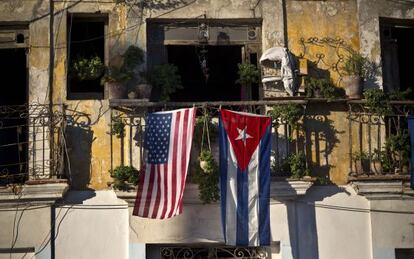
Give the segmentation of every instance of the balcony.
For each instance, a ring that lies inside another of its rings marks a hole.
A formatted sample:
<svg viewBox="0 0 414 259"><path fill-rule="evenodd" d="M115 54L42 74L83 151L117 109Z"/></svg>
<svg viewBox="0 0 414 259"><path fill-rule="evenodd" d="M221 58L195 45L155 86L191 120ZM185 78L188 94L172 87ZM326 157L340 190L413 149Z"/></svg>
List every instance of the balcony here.
<svg viewBox="0 0 414 259"><path fill-rule="evenodd" d="M49 105L31 104L32 105L12 106L0 106L0 203L6 203L13 202L18 196L20 201L52 202L54 200L61 197L68 187L67 182L64 176L64 134L65 116L59 106L50 107Z"/></svg>
<svg viewBox="0 0 414 259"><path fill-rule="evenodd" d="M291 198L304 193L314 183L322 185L329 184L344 184L351 183L360 194L371 195L370 190L375 194L382 193L400 195L414 195L409 187L411 162L409 158L410 148L407 125L407 117L414 112L414 102L409 101L399 102L391 102L391 111L385 116L377 115L367 110L366 101L337 100L331 101L320 99L285 98L265 101L182 103L155 103L138 100L110 100L112 122L121 120L125 125L125 135L116 137L111 134L111 170L118 165L131 165L140 170L143 160L143 134L145 126L145 114L148 112L195 106L199 107L198 116L207 116L210 134L216 130L218 119L218 112L220 108L271 115L273 127L271 165L272 181L278 183L272 185L272 197L284 197ZM201 131L196 127L189 173L190 182L192 172L197 165L197 159L201 146ZM218 145L210 135L210 145L217 162ZM208 144L204 134L203 145ZM392 155L386 155L392 148Z"/></svg>

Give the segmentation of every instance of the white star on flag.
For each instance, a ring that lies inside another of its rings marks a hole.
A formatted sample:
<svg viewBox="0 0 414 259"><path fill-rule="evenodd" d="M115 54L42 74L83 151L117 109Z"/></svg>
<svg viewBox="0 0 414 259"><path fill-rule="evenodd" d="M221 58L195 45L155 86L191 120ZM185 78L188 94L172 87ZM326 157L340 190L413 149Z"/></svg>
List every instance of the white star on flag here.
<svg viewBox="0 0 414 259"><path fill-rule="evenodd" d="M247 126L242 130L238 128L237 128L239 135L235 140L242 140L244 144L245 146L246 144L246 140L249 138L254 138L248 134L247 131Z"/></svg>

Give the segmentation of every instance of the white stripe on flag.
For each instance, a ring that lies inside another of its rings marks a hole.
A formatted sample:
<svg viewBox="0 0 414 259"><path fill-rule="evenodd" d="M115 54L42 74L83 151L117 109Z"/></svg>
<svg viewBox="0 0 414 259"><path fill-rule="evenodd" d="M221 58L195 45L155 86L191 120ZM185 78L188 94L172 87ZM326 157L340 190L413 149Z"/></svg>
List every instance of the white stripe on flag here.
<svg viewBox="0 0 414 259"><path fill-rule="evenodd" d="M154 166L154 168L155 168L153 173L154 175L153 187L152 188L151 200L148 214L150 218L152 216L156 199L157 193L158 183L157 185L158 177L158 169L157 171L158 166Z"/></svg>
<svg viewBox="0 0 414 259"><path fill-rule="evenodd" d="M249 218L248 223L249 246L259 246L259 218L258 220L259 214L259 199L258 195L259 187L259 178L258 180L259 172L259 168L258 166L260 143L253 154L248 167L248 208L249 212L248 216Z"/></svg>
<svg viewBox="0 0 414 259"><path fill-rule="evenodd" d="M181 165L182 159L185 159L185 154L182 154L182 148L183 134L179 134L177 142L177 151L176 172L176 191L174 199L175 199L175 203L176 207L172 209L174 213L179 206L177 206L179 201L180 194L179 183L182 177ZM180 112L180 117L179 126L180 132L183 132L187 129L184 129L184 118L185 112L183 111L184 112ZM183 156L181 159L179 157Z"/></svg>
<svg viewBox="0 0 414 259"><path fill-rule="evenodd" d="M143 215L144 211L145 203L147 199L147 192L148 192L150 176L151 166L147 166L146 169L145 174L145 178L143 186L143 190L141 194L141 197L139 211L139 215Z"/></svg>
<svg viewBox="0 0 414 259"><path fill-rule="evenodd" d="M226 206L226 232L227 244L231 244L235 245L237 240L236 238L237 228L237 160L233 148L228 139L228 151L229 153L227 157L228 162L227 167L227 183Z"/></svg>
<svg viewBox="0 0 414 259"><path fill-rule="evenodd" d="M176 123L175 123L178 112L174 112L171 121L170 142L170 146L168 152L168 169L165 175L167 179L167 198L168 196L167 203L167 208L164 215L162 215L162 218L166 218L169 212L170 212L172 200L172 173L174 169L173 167L174 159L174 149L175 141L177 141L175 137L175 127L177 127Z"/></svg>

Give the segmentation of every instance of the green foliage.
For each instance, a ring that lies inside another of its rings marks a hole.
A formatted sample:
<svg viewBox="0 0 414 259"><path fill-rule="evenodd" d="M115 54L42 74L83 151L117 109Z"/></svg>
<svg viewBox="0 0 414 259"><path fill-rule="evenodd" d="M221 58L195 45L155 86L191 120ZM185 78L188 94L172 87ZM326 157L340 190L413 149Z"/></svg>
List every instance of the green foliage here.
<svg viewBox="0 0 414 259"><path fill-rule="evenodd" d="M208 115L197 116L194 131L193 141L195 141L195 143L200 149L201 147L201 141L203 136L203 130L205 123L208 123L208 126L210 141L212 144L217 139L218 133L218 127L217 123L213 123ZM206 143L207 139L206 132L204 132L204 143Z"/></svg>
<svg viewBox="0 0 414 259"><path fill-rule="evenodd" d="M239 78L237 81L237 83L245 84L256 83L259 81L260 73L258 69L254 65L250 64L240 64L239 62L238 67L238 72Z"/></svg>
<svg viewBox="0 0 414 259"><path fill-rule="evenodd" d="M411 88L407 88L405 91L401 91L397 90L395 91L389 92L389 99L392 100L405 100L409 99L409 96L412 92Z"/></svg>
<svg viewBox="0 0 414 259"><path fill-rule="evenodd" d="M273 121L277 124L279 124L279 122L286 123L294 129L298 129L300 119L302 118L303 112L302 108L298 105L289 103L290 104L285 104L275 105L271 108L273 109L269 111L270 116L271 116Z"/></svg>
<svg viewBox="0 0 414 259"><path fill-rule="evenodd" d="M198 185L200 193L199 199L205 203L209 203L213 202L218 201L220 197L219 194L219 186L218 188L219 180L219 171L218 166L212 155L211 151L204 150L200 152L199 161L205 161L206 165L204 169L201 169L199 166L195 171L194 180Z"/></svg>
<svg viewBox="0 0 414 259"><path fill-rule="evenodd" d="M366 105L370 112L377 115L382 116L388 115L391 111L391 107L389 103L389 96L380 89L374 88L373 89L369 89L364 91L364 96L366 100Z"/></svg>
<svg viewBox="0 0 414 259"><path fill-rule="evenodd" d="M124 137L125 133L125 122L120 118L114 118L112 122L111 129L111 134L114 135L118 138Z"/></svg>
<svg viewBox="0 0 414 259"><path fill-rule="evenodd" d="M148 78L153 87L159 89L161 93L160 101L169 101L171 94L175 93L177 89L181 89L183 88L181 80L181 76L178 73L178 69L175 65L171 64L164 64L155 66L149 74Z"/></svg>
<svg viewBox="0 0 414 259"><path fill-rule="evenodd" d="M382 150L374 149L373 160L375 161L379 161L381 164L383 172L393 172L396 167L396 163L393 160L391 156L386 150Z"/></svg>
<svg viewBox="0 0 414 259"><path fill-rule="evenodd" d="M118 82L120 83L124 83L128 81L133 78L133 73L128 71L126 71L114 66L111 66L106 68L106 72L104 76L101 79L101 85L108 82L109 83L114 83Z"/></svg>
<svg viewBox="0 0 414 259"><path fill-rule="evenodd" d="M117 166L113 171L111 175L114 179L114 188L121 190L127 190L128 188L128 184L130 184L137 185L139 180L139 172L132 166Z"/></svg>
<svg viewBox="0 0 414 259"><path fill-rule="evenodd" d="M289 165L292 178L301 178L306 175L309 175L309 171L306 166L306 156L304 152L302 151L297 152L299 153L294 153L290 154L287 160Z"/></svg>
<svg viewBox="0 0 414 259"><path fill-rule="evenodd" d="M140 48L133 45L130 45L123 55L122 54L123 60L123 65L122 69L126 71L133 71L135 67L143 63L144 59L144 51Z"/></svg>
<svg viewBox="0 0 414 259"><path fill-rule="evenodd" d="M117 82L121 83L125 83L133 78L134 74L134 70L136 66L142 64L144 60L144 53L142 49L138 47L132 45L122 54L123 60L122 65L119 67L115 66L111 66L107 67L104 75L101 80L101 85L107 82L112 83Z"/></svg>
<svg viewBox="0 0 414 259"><path fill-rule="evenodd" d="M332 100L338 98L339 92L338 88L336 87L330 79L322 78L316 78L308 76L309 77L305 77L305 89L306 97L310 98L313 97L320 97L325 98L329 100Z"/></svg>
<svg viewBox="0 0 414 259"><path fill-rule="evenodd" d="M83 57L79 57L75 60L73 62L71 67L72 73L73 74L80 80L94 80L98 78L103 74L105 67L100 57L96 56L88 58Z"/></svg>
<svg viewBox="0 0 414 259"><path fill-rule="evenodd" d="M367 152L361 151L362 152L358 151L357 152L353 152L351 157L353 161L356 161L369 160L369 154Z"/></svg>
<svg viewBox="0 0 414 259"><path fill-rule="evenodd" d="M411 150L410 145L410 141L408 133L405 131L401 132L401 131L393 135L389 136L386 140L385 144L385 148L388 152L392 156L393 160L401 160L402 164L407 164L409 163Z"/></svg>
<svg viewBox="0 0 414 259"><path fill-rule="evenodd" d="M354 75L362 77L365 77L367 73L368 60L360 54L358 52L352 51L345 61L343 68L344 72L348 75Z"/></svg>

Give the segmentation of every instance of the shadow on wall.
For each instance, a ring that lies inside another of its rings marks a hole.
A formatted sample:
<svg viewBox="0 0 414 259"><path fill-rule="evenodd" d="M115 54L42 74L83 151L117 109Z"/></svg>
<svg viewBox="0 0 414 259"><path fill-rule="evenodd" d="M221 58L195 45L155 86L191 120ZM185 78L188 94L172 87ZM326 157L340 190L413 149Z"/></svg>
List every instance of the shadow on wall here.
<svg viewBox="0 0 414 259"><path fill-rule="evenodd" d="M316 202L321 201L328 197L344 191L342 188L332 185L333 186L326 187L323 192L314 193L315 188L311 187L308 191L306 196L306 200L301 199L289 201L284 201L287 208L287 217L291 254L291 258L296 259L319 259L319 253L318 234L317 230L315 204ZM289 251L283 251L286 248L282 248L282 255L282 256ZM313 193L313 195L309 195L309 193Z"/></svg>
<svg viewBox="0 0 414 259"><path fill-rule="evenodd" d="M93 131L88 128L84 128L75 126L67 126L66 131L68 150L69 161L66 167L68 178L71 179L71 188L78 190L82 190L86 189L90 181L91 153L91 149L93 138Z"/></svg>
<svg viewBox="0 0 414 259"><path fill-rule="evenodd" d="M330 111L335 109L341 110L347 107L338 107L338 104L324 104L324 107L320 107L310 108L305 118L305 132L307 141L306 150L307 154L312 154L313 161L309 161L312 174L312 176L319 177L326 179L330 179L329 174L330 170L333 166L330 160L330 156L335 148L340 142L339 136L344 134L346 132L337 130L334 125L334 121L329 118L331 114ZM326 105L333 106L327 109ZM345 115L345 110L343 110L343 111Z"/></svg>

